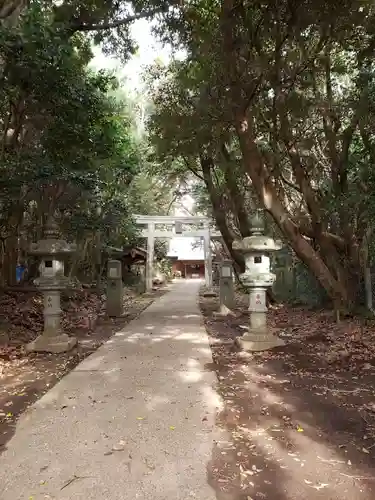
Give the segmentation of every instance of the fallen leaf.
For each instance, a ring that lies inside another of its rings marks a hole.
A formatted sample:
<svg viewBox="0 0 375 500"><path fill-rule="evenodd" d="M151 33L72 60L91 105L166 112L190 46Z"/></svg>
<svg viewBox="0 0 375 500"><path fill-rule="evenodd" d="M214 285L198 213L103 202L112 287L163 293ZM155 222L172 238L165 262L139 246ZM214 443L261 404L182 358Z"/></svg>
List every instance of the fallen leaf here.
<svg viewBox="0 0 375 500"><path fill-rule="evenodd" d="M124 451L125 449L126 442L122 440L121 440L116 444L112 447L113 452L114 451Z"/></svg>
<svg viewBox="0 0 375 500"><path fill-rule="evenodd" d="M362 449L362 453L363 451L364 453L369 454L370 453L368 449L367 451L367 449L363 447Z"/></svg>
<svg viewBox="0 0 375 500"><path fill-rule="evenodd" d="M171 431L172 430L175 430L175 427L174 426L170 426Z"/></svg>
<svg viewBox="0 0 375 500"><path fill-rule="evenodd" d="M324 488L330 485L327 483L321 483L321 484L314 486L312 486L314 489L319 490Z"/></svg>

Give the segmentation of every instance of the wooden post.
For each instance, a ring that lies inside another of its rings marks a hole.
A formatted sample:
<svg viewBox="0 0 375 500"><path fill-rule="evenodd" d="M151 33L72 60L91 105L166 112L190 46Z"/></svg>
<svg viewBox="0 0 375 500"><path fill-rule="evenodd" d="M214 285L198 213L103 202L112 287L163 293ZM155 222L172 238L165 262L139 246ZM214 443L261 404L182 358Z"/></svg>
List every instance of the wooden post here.
<svg viewBox="0 0 375 500"><path fill-rule="evenodd" d="M110 317L120 317L123 313L123 294L122 271L122 263L118 260L113 259L108 261L107 278L107 296L106 305L107 315Z"/></svg>
<svg viewBox="0 0 375 500"><path fill-rule="evenodd" d="M235 305L234 289L233 276L233 269L231 260L225 260L221 262L220 275L219 293L220 303L220 309L223 305L229 309L233 309Z"/></svg>
<svg viewBox="0 0 375 500"><path fill-rule="evenodd" d="M146 274L146 291L148 292L152 291L153 281L153 272L154 250L154 245L155 239L154 235L155 227L155 223L151 222L148 225L147 248Z"/></svg>

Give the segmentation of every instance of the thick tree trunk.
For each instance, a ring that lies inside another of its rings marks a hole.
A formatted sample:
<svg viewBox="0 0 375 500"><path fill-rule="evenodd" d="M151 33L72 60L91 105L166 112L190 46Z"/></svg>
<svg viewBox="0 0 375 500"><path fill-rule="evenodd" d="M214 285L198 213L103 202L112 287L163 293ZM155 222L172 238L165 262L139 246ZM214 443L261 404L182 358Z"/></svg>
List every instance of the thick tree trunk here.
<svg viewBox="0 0 375 500"><path fill-rule="evenodd" d="M203 176L210 198L211 203L216 224L223 238L229 252L234 261L239 268L240 272L244 272L244 261L243 257L240 253L233 250L232 245L235 239L235 235L228 226L225 211L223 207L219 196L212 180L211 170L214 165L212 158L206 158L201 155L200 159Z"/></svg>
<svg viewBox="0 0 375 500"><path fill-rule="evenodd" d="M236 175L238 174L237 169L235 169L229 153L224 143L222 149L222 154L224 158L224 163L220 166L224 174L225 181L233 207L234 212L238 222L238 226L242 237L250 236L251 232L248 216L245 208L244 199L238 185Z"/></svg>
<svg viewBox="0 0 375 500"><path fill-rule="evenodd" d="M243 166L250 178L257 194L262 204L271 215L281 231L289 241L293 249L302 262L306 264L319 281L335 304L342 303L348 304L350 300L348 296L347 290L343 283L334 277L319 254L303 236L296 225L290 218L288 213L278 198L275 188L269 176L257 146L252 138L251 121L246 115L237 115L235 124L243 157Z"/></svg>
<svg viewBox="0 0 375 500"><path fill-rule="evenodd" d="M5 0L0 2L0 18L3 25L8 27L16 25L21 14L24 9L27 6L27 2L24 0Z"/></svg>

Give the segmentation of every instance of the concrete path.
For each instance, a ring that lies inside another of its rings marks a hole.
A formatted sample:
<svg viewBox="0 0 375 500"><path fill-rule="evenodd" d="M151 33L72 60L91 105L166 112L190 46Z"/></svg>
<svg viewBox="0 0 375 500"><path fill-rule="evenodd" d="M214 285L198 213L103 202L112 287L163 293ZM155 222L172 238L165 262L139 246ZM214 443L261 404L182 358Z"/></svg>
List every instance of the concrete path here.
<svg viewBox="0 0 375 500"><path fill-rule="evenodd" d="M208 341L197 303L197 295L200 282L192 281L173 285L172 290L152 304L145 312L79 365L21 417L14 435L0 459L0 500L56 499L61 500L190 500L212 500L217 497L207 483L207 465L211 457L215 432L214 427L215 412L220 403L215 390L215 376L204 366L212 362Z"/></svg>

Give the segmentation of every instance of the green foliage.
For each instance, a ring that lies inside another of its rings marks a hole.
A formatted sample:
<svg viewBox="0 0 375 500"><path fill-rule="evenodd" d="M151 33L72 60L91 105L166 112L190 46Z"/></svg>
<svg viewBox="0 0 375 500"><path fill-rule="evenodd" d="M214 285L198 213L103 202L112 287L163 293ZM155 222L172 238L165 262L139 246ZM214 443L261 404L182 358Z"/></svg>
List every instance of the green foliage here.
<svg viewBox="0 0 375 500"><path fill-rule="evenodd" d="M294 304L300 304L312 307L322 307L326 305L328 301L327 295L324 289L303 263L296 261L287 263L283 265L273 266L273 271L276 275L276 280L273 286L273 292L279 301Z"/></svg>
<svg viewBox="0 0 375 500"><path fill-rule="evenodd" d="M12 203L23 199L22 208L33 207L37 218L58 209L63 213L81 205L85 214L91 205L96 210L101 203L103 224L108 228L108 223L117 223L124 205L117 192L129 184L139 165L136 147L129 134L131 121L107 94L117 83L111 76L101 72L95 74L87 70L88 52L87 46L80 37L67 39L51 28L49 16L36 5L27 11L16 29L6 28L1 29L3 69L3 90L1 104L3 135L0 188L5 199ZM72 226L76 221L78 214L75 209Z"/></svg>
<svg viewBox="0 0 375 500"><path fill-rule="evenodd" d="M144 138L137 133L134 111L135 106L124 93L120 96L117 81L113 76L102 71L94 73L86 67L91 58L90 41L77 29L67 37L61 10L52 9L37 2L31 2L16 24L2 25L0 29L0 71L2 90L0 98L0 122L2 130L0 148L0 236L7 244L2 247L5 266L12 270L14 263L6 261L13 258L17 238L22 232L24 249L31 241L41 237L43 224L49 214L54 214L59 222L64 237L78 242L81 252L80 258L85 268L98 264L98 251L107 245L118 247L138 242L138 231L131 216L135 212L147 213L170 202L166 193L160 198L161 184L156 185L157 179L142 171L149 155ZM63 3L64 7L71 12L82 7L77 4ZM155 200L151 203L149 194L152 184ZM92 5L93 11L97 12L98 5ZM3 282L9 277L2 275Z"/></svg>
<svg viewBox="0 0 375 500"><path fill-rule="evenodd" d="M363 267L371 259L375 208L373 200L375 189L373 170L374 160L374 32L375 8L368 2L345 1L345 8L337 12L333 3L308 0L298 3L281 0L277 2L210 2L198 0L164 18L159 30L160 37L187 51L185 61L173 61L167 69L156 65L152 74L155 109L148 127L167 172L183 166L180 177L190 172L203 177L215 218L229 246L234 238L230 230L238 228L243 236L247 226L243 214L254 206L254 196L269 211L278 229L334 300L340 297L346 302L357 296Z"/></svg>

